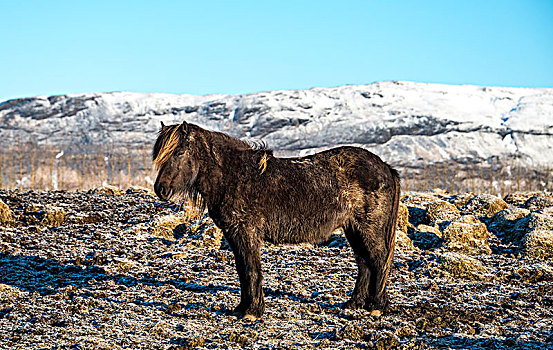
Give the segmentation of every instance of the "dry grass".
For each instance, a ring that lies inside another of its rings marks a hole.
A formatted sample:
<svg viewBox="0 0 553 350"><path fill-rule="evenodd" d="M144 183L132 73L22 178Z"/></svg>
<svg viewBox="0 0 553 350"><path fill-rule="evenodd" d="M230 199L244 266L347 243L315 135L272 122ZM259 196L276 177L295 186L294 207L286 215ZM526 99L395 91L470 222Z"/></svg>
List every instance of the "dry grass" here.
<svg viewBox="0 0 553 350"><path fill-rule="evenodd" d="M40 189L49 190L55 190L59 189L70 190L87 189L109 184L124 188L135 186L151 187L155 175L152 165L149 145L140 147L112 148L108 146L98 147L80 147L72 146L65 148L62 153L59 148L50 146L38 146L34 144L25 144L3 149L0 153L0 188Z"/></svg>
<svg viewBox="0 0 553 350"><path fill-rule="evenodd" d="M151 146L115 148L108 146L92 147L70 146L65 148L62 154L59 148L48 146L38 146L34 144L24 144L4 148L0 153L0 188L43 189L58 189L73 190L94 188L104 184L109 184L124 188L135 186L151 187L155 174L151 158ZM402 177L402 187L404 191L423 191L438 188L445 189L452 193L470 192L477 193L488 193L501 196L512 192L553 190L553 175L550 168L531 168L523 166L517 159L501 162L494 160L479 164L465 165L457 163L441 163L424 166L420 168L396 166ZM260 166L264 171L263 162Z"/></svg>
<svg viewBox="0 0 553 350"><path fill-rule="evenodd" d="M553 175L549 168L533 168L524 166L517 159L503 162L492 161L485 163L478 164L440 163L421 168L403 167L397 167L402 177L403 191L426 191L438 188L447 190L451 193L473 192L478 194L487 193L503 197L506 193L536 191L550 191L553 187Z"/></svg>

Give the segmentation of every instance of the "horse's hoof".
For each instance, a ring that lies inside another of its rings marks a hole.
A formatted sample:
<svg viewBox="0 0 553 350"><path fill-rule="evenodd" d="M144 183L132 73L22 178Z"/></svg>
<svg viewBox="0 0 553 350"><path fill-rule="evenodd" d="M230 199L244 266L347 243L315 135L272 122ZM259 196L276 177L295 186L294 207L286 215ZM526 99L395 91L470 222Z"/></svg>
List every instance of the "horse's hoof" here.
<svg viewBox="0 0 553 350"><path fill-rule="evenodd" d="M371 312L370 310L370 315L376 317L381 317L382 313L380 310L372 310Z"/></svg>
<svg viewBox="0 0 553 350"><path fill-rule="evenodd" d="M259 317L249 314L247 314L243 316L243 320L244 319L251 322L255 321L259 319Z"/></svg>

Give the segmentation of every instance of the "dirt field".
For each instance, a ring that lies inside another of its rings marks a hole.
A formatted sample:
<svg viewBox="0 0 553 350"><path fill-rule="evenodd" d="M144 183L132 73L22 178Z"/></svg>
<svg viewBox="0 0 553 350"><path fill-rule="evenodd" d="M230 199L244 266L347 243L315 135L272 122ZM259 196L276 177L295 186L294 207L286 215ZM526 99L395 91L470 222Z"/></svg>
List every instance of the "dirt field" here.
<svg viewBox="0 0 553 350"><path fill-rule="evenodd" d="M351 311L340 308L355 284L356 268L351 250L339 234L321 245L281 246L266 245L263 249L264 287L267 313L259 320L252 322L234 317L230 311L238 303L240 291L232 253L221 240L220 232L201 214L161 202L139 189L117 194L53 191L0 191L0 199L9 209L0 226L0 348L13 349L115 349L242 348L265 349L331 348L418 349L430 348L477 349L536 349L553 348L553 260L546 249L551 242L541 239L538 251L529 238L533 233L547 236L552 212L545 197L545 204L530 206L531 195L506 200L509 208L524 210L517 218L501 221L495 213L486 213L468 196L411 193L404 196L403 234L399 237L389 287L391 303L388 313L376 319L363 310ZM453 216L440 210L435 217L429 204L435 201L453 203L460 213L448 207ZM467 220L467 210L473 210L478 222ZM460 235L474 230L475 234L467 239ZM452 222L463 227L471 228L455 231Z"/></svg>

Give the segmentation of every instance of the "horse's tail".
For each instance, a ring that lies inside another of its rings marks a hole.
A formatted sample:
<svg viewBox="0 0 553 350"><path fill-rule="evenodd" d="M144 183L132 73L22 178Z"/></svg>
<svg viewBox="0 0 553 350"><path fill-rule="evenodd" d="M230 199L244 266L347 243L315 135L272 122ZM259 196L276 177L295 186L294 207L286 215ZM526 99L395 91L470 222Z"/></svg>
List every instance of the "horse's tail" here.
<svg viewBox="0 0 553 350"><path fill-rule="evenodd" d="M400 195L400 178L398 172L394 169L390 167L393 180L392 197L392 210L390 214L386 228L386 244L387 256L383 272L380 277L381 279L377 285L379 285L380 289L377 294L378 295L384 292L388 276L390 272L393 258L396 236L396 229L398 214Z"/></svg>

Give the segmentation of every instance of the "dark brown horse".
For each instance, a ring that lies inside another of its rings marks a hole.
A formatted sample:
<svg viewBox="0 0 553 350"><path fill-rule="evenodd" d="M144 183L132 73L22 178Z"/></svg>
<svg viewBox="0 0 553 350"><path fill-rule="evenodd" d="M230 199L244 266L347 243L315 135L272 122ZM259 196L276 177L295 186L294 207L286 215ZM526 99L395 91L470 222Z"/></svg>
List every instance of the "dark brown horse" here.
<svg viewBox="0 0 553 350"><path fill-rule="evenodd" d="M400 189L398 173L377 156L366 150L354 147L339 147L309 156L297 158L276 158L270 150L255 148L240 140L218 132L212 132L185 122L179 125L163 126L153 149L153 159L158 172L154 190L163 201L185 196L198 199L207 207L210 216L223 233L234 253L241 289L241 300L234 312L249 318L258 318L264 311L260 249L263 241L275 243L293 243L325 241L337 228L342 228L354 252L358 266L358 276L351 299L343 305L348 308L366 308L377 316L387 305L386 286L395 244L395 231Z"/></svg>

